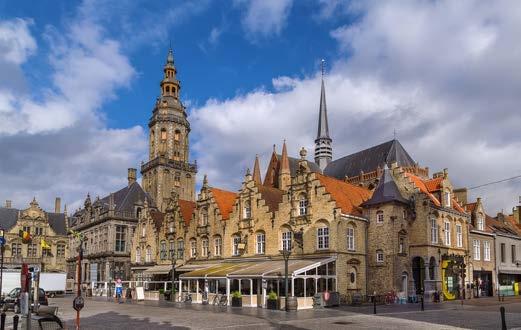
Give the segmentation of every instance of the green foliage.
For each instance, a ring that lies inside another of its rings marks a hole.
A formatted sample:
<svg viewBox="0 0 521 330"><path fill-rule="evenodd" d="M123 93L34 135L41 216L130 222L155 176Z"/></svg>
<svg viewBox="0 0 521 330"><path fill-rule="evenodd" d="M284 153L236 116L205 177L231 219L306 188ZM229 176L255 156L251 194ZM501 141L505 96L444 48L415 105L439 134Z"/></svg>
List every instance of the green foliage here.
<svg viewBox="0 0 521 330"><path fill-rule="evenodd" d="M232 294L232 298L242 298L242 295L240 291L233 291Z"/></svg>
<svg viewBox="0 0 521 330"><path fill-rule="evenodd" d="M160 289L159 290L159 294L164 294L165 292L166 291L162 288Z"/></svg>
<svg viewBox="0 0 521 330"><path fill-rule="evenodd" d="M277 298L278 298L276 293L274 291L270 291L268 295L268 300L277 300Z"/></svg>

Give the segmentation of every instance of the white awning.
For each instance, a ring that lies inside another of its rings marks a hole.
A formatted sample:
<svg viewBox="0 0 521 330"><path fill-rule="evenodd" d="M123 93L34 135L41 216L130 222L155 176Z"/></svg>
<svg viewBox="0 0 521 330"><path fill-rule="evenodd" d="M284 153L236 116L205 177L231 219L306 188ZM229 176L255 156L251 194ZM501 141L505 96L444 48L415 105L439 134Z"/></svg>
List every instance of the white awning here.
<svg viewBox="0 0 521 330"><path fill-rule="evenodd" d="M171 265L156 265L145 270L144 273L153 274L167 274L171 271L172 267Z"/></svg>

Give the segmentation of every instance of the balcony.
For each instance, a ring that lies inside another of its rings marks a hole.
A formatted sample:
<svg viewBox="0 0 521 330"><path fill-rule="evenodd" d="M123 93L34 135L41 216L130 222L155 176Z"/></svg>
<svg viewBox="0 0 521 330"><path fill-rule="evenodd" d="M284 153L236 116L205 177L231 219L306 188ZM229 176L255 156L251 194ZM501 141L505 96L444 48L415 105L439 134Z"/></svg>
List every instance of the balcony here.
<svg viewBox="0 0 521 330"><path fill-rule="evenodd" d="M209 226L208 224L206 225L198 225L197 229L196 229L198 237L199 236L208 235L210 231L209 230Z"/></svg>

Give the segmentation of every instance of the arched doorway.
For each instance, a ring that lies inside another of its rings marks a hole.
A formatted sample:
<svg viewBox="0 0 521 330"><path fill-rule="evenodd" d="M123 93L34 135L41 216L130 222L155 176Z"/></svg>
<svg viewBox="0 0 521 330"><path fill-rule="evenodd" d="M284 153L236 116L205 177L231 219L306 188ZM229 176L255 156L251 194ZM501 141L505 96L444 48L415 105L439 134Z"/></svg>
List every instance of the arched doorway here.
<svg viewBox="0 0 521 330"><path fill-rule="evenodd" d="M425 266L424 261L422 257L414 257L412 261L413 277L414 282L416 291L416 294L420 294L420 293L424 292L425 269Z"/></svg>

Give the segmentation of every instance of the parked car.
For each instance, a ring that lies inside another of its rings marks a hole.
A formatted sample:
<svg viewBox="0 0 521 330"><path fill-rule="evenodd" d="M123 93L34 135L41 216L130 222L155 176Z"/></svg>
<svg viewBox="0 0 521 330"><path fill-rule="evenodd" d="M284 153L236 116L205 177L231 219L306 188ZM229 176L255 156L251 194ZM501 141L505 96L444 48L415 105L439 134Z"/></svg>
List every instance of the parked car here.
<svg viewBox="0 0 521 330"><path fill-rule="evenodd" d="M17 287L10 291L8 295L6 295L3 301L3 310L5 311L11 309L13 309L15 313L20 313L20 298L21 288ZM48 306L48 299L44 289L39 288L39 305ZM31 290L30 298L31 304L31 310L34 304L34 290L32 287Z"/></svg>

